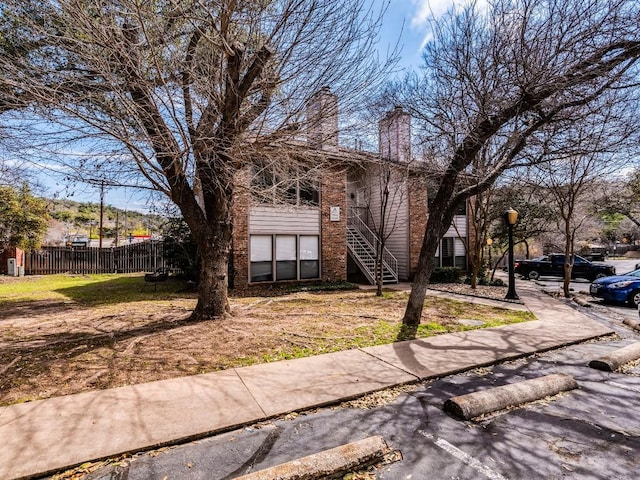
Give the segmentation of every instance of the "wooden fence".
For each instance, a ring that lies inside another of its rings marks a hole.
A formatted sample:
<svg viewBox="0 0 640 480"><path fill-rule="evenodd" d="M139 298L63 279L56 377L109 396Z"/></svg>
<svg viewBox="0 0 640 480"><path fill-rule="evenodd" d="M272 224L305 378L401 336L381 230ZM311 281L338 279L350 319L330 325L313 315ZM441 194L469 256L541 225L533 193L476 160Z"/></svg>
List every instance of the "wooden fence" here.
<svg viewBox="0 0 640 480"><path fill-rule="evenodd" d="M43 247L38 251L34 251L26 254L25 275L37 275L63 273L90 274L103 273L121 273L152 272L167 265L163 255L163 243L159 241L151 241L109 248L85 247Z"/></svg>

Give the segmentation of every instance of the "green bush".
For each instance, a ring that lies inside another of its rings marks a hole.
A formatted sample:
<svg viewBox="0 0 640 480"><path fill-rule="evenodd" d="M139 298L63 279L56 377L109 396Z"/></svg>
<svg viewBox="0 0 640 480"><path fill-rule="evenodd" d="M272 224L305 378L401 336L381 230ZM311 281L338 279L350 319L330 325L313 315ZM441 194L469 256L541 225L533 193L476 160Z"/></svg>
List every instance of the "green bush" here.
<svg viewBox="0 0 640 480"><path fill-rule="evenodd" d="M461 270L456 267L436 267L430 277L430 283L459 283L461 274Z"/></svg>
<svg viewBox="0 0 640 480"><path fill-rule="evenodd" d="M165 259L170 267L180 269L187 280L197 282L199 275L201 263L197 246L191 238L191 233L188 226L181 217L173 217L167 223L163 231L164 237L163 246Z"/></svg>

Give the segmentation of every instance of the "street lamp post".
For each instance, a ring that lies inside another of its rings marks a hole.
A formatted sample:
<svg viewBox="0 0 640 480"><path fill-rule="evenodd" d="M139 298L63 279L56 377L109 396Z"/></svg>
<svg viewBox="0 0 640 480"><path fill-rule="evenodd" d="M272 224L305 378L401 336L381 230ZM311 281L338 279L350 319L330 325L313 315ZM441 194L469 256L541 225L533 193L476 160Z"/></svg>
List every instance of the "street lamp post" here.
<svg viewBox="0 0 640 480"><path fill-rule="evenodd" d="M518 300L519 298L515 289L514 255L513 232L513 226L516 224L518 216L518 212L511 208L510 208L503 213L503 218L508 227L508 275L509 273L508 282L508 290L505 299Z"/></svg>
<svg viewBox="0 0 640 480"><path fill-rule="evenodd" d="M486 241L488 256L488 261L489 269L492 270L493 268L491 255L491 251L493 240L492 238L487 238Z"/></svg>

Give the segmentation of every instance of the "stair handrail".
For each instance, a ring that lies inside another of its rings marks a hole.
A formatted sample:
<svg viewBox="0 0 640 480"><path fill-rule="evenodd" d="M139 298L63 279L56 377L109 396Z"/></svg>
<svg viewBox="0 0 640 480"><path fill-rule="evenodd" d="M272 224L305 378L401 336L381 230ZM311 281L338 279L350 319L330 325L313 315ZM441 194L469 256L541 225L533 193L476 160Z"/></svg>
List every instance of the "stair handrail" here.
<svg viewBox="0 0 640 480"><path fill-rule="evenodd" d="M365 275L372 284L376 283L375 274L375 256L371 253L373 250L364 237L353 227L347 229L348 247L349 249L360 266ZM374 267L373 269L369 267L369 262L373 263Z"/></svg>
<svg viewBox="0 0 640 480"><path fill-rule="evenodd" d="M348 223L352 226L363 236L364 240L368 242L370 247L376 252L380 242L379 238L363 220L359 212L359 207L351 207L348 216ZM384 246L382 254L382 260L397 281L398 279L398 262L395 256Z"/></svg>

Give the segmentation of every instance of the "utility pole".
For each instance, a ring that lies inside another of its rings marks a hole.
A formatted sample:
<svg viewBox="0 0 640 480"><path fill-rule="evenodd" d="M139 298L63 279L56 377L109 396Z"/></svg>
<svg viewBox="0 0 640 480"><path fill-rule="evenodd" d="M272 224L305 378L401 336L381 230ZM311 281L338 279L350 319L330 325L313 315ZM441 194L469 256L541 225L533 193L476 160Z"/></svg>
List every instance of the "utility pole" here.
<svg viewBox="0 0 640 480"><path fill-rule="evenodd" d="M119 244L119 236L120 232L119 225L119 210L116 210L116 214L115 231L115 246L116 248Z"/></svg>
<svg viewBox="0 0 640 480"><path fill-rule="evenodd" d="M100 187L100 208L99 231L99 248L101 249L103 245L103 227L104 205L104 180L101 180Z"/></svg>

